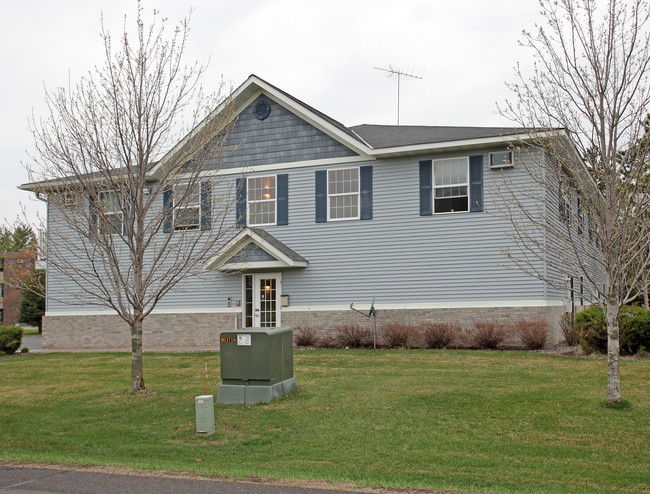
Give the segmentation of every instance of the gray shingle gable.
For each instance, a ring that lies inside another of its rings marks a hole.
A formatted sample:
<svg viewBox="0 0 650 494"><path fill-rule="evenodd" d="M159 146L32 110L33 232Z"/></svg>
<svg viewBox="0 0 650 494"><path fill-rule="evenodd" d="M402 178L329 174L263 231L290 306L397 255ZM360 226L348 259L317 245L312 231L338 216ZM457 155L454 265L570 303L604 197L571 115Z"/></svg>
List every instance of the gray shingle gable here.
<svg viewBox="0 0 650 494"><path fill-rule="evenodd" d="M357 156L357 154L342 144L294 114L286 108L262 94L241 112L232 132L227 138L225 147L227 157L224 161L223 168L232 168L309 160ZM261 121L254 116L255 105L261 101L267 102L271 109L269 116ZM214 163L215 168L221 163Z"/></svg>

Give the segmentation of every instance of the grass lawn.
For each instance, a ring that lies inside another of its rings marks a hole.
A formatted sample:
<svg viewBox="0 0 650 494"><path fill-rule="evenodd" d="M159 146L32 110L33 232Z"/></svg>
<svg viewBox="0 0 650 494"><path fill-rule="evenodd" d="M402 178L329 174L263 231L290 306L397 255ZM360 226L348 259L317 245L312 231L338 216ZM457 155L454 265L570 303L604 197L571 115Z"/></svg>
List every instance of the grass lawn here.
<svg viewBox="0 0 650 494"><path fill-rule="evenodd" d="M23 330L23 337L28 336L39 336L38 328L34 327L24 327Z"/></svg>
<svg viewBox="0 0 650 494"><path fill-rule="evenodd" d="M144 355L148 394L128 394L130 356L125 354L45 354L0 358L0 459L9 460L119 466L194 472L226 478L264 477L348 481L363 485L499 492L650 492L650 361L621 361L623 394L631 406L615 409L604 406L606 367L605 360L565 358L525 352L316 350L295 352L295 372L300 390L277 402L263 405L215 406L216 433L206 437L195 434L194 397L205 393L204 354L168 354ZM208 354L212 392L216 393L219 371L219 355Z"/></svg>

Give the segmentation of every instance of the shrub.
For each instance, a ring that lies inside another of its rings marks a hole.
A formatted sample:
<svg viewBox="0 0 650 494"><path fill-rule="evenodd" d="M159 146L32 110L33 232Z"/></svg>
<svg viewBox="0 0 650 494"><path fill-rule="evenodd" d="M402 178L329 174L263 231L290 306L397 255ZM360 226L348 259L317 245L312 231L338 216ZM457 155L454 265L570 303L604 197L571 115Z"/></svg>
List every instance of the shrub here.
<svg viewBox="0 0 650 494"><path fill-rule="evenodd" d="M22 328L15 326L0 326L0 352L11 355L11 354L15 353L20 346L23 332Z"/></svg>
<svg viewBox="0 0 650 494"><path fill-rule="evenodd" d="M619 328L625 339L621 341L621 353L628 354L637 354L644 349L650 347L650 312L638 307L628 307L625 311L621 310L621 314L619 317Z"/></svg>
<svg viewBox="0 0 650 494"><path fill-rule="evenodd" d="M460 332L460 327L456 325L447 323L434 323L428 322L423 325L423 331L425 342L427 348L445 348L449 346L458 332Z"/></svg>
<svg viewBox="0 0 650 494"><path fill-rule="evenodd" d="M319 340L318 336L317 331L314 327L308 326L300 326L295 328L294 333L294 341L295 345L309 347L314 346L318 346Z"/></svg>
<svg viewBox="0 0 650 494"><path fill-rule="evenodd" d="M360 348L372 346L373 339L371 331L369 329L358 324L348 324L344 325L339 325L334 327L334 332L332 336L332 342L333 346L341 348Z"/></svg>
<svg viewBox="0 0 650 494"><path fill-rule="evenodd" d="M650 347L650 312L638 307L630 306L621 308L618 319L619 325L619 337L621 354L636 354L641 346ZM604 314L599 307L593 306L577 314L575 318L577 331L580 338L586 342L592 349L601 353L607 353L607 326Z"/></svg>
<svg viewBox="0 0 650 494"><path fill-rule="evenodd" d="M563 335L566 342L568 346L574 346L578 344L578 335L575 328L573 317L572 313L564 313L560 318L560 327Z"/></svg>
<svg viewBox="0 0 650 494"><path fill-rule="evenodd" d="M606 353L607 349L607 331L605 318L601 309L596 306L592 306L575 315L575 329L579 337L581 348L588 349L602 353Z"/></svg>
<svg viewBox="0 0 650 494"><path fill-rule="evenodd" d="M412 330L411 326L400 323L394 323L383 328L382 334L385 345L389 348L407 347L407 342L411 334Z"/></svg>
<svg viewBox="0 0 650 494"><path fill-rule="evenodd" d="M545 321L518 321L515 325L515 329L521 340L525 348L529 350L535 350L543 348L546 344L548 337L548 323Z"/></svg>
<svg viewBox="0 0 650 494"><path fill-rule="evenodd" d="M593 350L587 341L583 338L579 338L579 344L583 352L588 355L594 352L593 351Z"/></svg>
<svg viewBox="0 0 650 494"><path fill-rule="evenodd" d="M472 345L475 347L483 349L494 349L498 347L504 339L505 337L504 325L499 323L483 322L475 323L475 330L469 334L469 339Z"/></svg>
<svg viewBox="0 0 650 494"><path fill-rule="evenodd" d="M25 347L24 346L21 350L21 353L29 353L29 348Z"/></svg>

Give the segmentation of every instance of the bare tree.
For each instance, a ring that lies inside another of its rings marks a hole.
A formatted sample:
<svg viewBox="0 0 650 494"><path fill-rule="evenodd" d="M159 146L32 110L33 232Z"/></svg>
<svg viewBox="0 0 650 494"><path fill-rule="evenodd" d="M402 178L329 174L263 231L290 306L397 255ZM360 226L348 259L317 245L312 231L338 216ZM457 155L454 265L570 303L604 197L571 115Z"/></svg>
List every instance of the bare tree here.
<svg viewBox="0 0 650 494"><path fill-rule="evenodd" d="M168 34L165 22L155 12L150 26L146 26L142 16L142 8L139 4L134 40L129 36L126 23L119 45L115 51L111 37L102 24L101 34L105 51L105 61L72 87L45 93L49 111L46 119L32 119L31 126L37 150L28 169L33 183L26 187L47 198L49 210L47 237L47 269L74 288L62 298L66 303L108 307L130 326L132 360L131 391L144 389L142 345L143 322L164 296L197 270L228 230L225 218L232 211L234 195L215 173L204 173L218 170L225 156L224 142L234 121L230 97L205 96L199 84L205 68L197 64L186 66L183 60L189 30L186 18Z"/></svg>
<svg viewBox="0 0 650 494"><path fill-rule="evenodd" d="M534 74L526 75L517 67L517 81L509 85L515 95L514 101L507 103L500 111L520 125L531 129L532 144L545 151L534 154L537 158L528 164L534 186L510 187L512 200L505 215L514 225L513 236L520 250L509 254L519 267L560 287L565 282L562 273L577 277L573 291L583 290L590 302L599 305L606 315L608 340L607 402L620 402L619 345L618 317L621 306L631 301L638 292L647 289L648 251L650 244L650 227L645 212L649 206L648 181L643 179L648 157L648 146L635 146L642 140L650 96L650 60L648 26L650 11L645 0L597 2L593 0L540 0L544 23L533 32L524 32L522 44L531 50L535 61ZM539 267L545 265L552 268L543 272Z"/></svg>

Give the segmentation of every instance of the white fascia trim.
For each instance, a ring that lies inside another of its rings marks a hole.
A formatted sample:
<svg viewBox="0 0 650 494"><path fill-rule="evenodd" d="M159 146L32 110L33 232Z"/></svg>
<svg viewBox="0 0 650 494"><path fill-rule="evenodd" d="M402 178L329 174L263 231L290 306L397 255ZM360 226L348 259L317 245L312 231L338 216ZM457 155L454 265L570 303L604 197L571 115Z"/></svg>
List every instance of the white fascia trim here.
<svg viewBox="0 0 650 494"><path fill-rule="evenodd" d="M306 267L308 263L300 261L294 261L271 245L264 240L264 239L247 227L238 234L204 264L204 270L218 269L230 271L240 269L250 269L258 267L266 269L269 268ZM250 241L278 260L276 261L267 261L252 263L247 262L226 264L226 262L229 258L246 245Z"/></svg>
<svg viewBox="0 0 650 494"><path fill-rule="evenodd" d="M186 308L154 309L151 313L151 315L162 314L200 314L223 313L241 313L242 307L225 307L223 308ZM46 311L45 316L48 317L60 317L83 316L114 316L119 317L116 312L109 310L81 310L77 311L69 310L56 310L54 311Z"/></svg>
<svg viewBox="0 0 650 494"><path fill-rule="evenodd" d="M470 147L475 147L496 144L501 144L505 142L511 142L528 141L536 138L552 136L550 132L546 132L517 134L484 138L468 139L435 143L429 143L406 146L397 146L389 148L374 149L369 154L376 157L381 157L385 155L391 156L404 153L423 153L427 151L436 151L443 150L447 148Z"/></svg>
<svg viewBox="0 0 650 494"><path fill-rule="evenodd" d="M274 171L291 169L313 167L319 167L344 164L348 164L362 162L375 161L376 159L372 157L350 157L330 158L311 160L298 161L294 162L240 167L229 169L223 169L206 171L200 174L206 177L215 176L238 175L249 175L255 173L270 172ZM189 178L189 174L182 174L178 178Z"/></svg>
<svg viewBox="0 0 650 494"><path fill-rule="evenodd" d="M281 261L259 261L257 262L227 263L220 266L219 270L224 272L233 271L240 271L256 269L279 269L293 267L307 267L307 262L294 262L290 265Z"/></svg>
<svg viewBox="0 0 650 494"><path fill-rule="evenodd" d="M484 308L531 307L557 307L564 306L563 301L525 300L515 300L511 301L478 301L456 302L424 303L375 303L376 310L399 310L422 309L448 309ZM350 310L350 305L321 305L295 306L283 307L283 311L303 312L308 311L335 311ZM367 307L363 306L354 306L363 311Z"/></svg>

